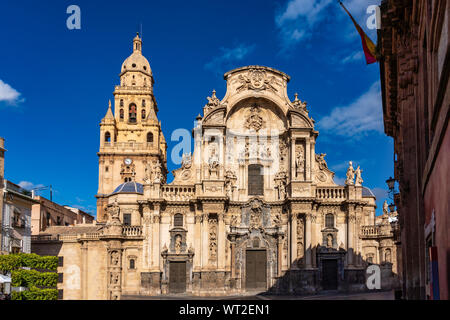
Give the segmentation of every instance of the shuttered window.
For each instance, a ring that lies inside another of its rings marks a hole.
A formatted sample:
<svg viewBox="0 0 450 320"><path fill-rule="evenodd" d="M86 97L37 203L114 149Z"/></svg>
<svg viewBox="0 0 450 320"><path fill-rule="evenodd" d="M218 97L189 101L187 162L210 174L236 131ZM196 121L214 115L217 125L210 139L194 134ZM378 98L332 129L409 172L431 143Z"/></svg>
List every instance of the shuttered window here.
<svg viewBox="0 0 450 320"><path fill-rule="evenodd" d="M252 164L248 166L248 195L263 195L264 193L263 167L260 165L256 164Z"/></svg>

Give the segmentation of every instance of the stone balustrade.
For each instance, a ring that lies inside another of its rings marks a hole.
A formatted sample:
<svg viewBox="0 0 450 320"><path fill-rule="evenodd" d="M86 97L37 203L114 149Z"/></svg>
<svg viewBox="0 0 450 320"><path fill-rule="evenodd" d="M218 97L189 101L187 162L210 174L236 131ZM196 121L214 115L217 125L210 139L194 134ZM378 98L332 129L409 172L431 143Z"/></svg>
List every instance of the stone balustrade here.
<svg viewBox="0 0 450 320"><path fill-rule="evenodd" d="M172 186L168 185L170 186L163 186L161 187L162 197L167 200L170 201L188 201L194 197L195 195L195 190L194 186Z"/></svg>
<svg viewBox="0 0 450 320"><path fill-rule="evenodd" d="M339 200L344 200L347 198L347 194L345 188L346 187L342 187L338 186L339 187L317 187L316 190L316 198L321 199L334 200L332 199Z"/></svg>
<svg viewBox="0 0 450 320"><path fill-rule="evenodd" d="M142 231L142 226L123 226L122 230L122 234L123 236L132 237L138 237L142 236L143 232Z"/></svg>

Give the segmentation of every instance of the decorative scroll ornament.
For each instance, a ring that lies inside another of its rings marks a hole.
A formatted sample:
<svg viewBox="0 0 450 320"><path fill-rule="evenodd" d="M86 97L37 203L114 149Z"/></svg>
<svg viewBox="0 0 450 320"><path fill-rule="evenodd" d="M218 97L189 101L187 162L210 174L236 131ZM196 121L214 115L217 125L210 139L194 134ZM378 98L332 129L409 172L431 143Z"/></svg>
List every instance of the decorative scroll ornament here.
<svg viewBox="0 0 450 320"><path fill-rule="evenodd" d="M237 79L240 85L236 89L237 93L238 93L244 90L253 90L257 91L268 90L274 92L278 91L274 85L282 86L282 84L277 80L275 76L267 76L266 72L262 70L254 69L250 69L246 75L239 75Z"/></svg>
<svg viewBox="0 0 450 320"><path fill-rule="evenodd" d="M262 210L261 205L258 201L253 201L251 205L250 216L250 226L249 224L250 229L256 229L260 228L262 224L261 219Z"/></svg>
<svg viewBox="0 0 450 320"><path fill-rule="evenodd" d="M255 130L257 133L264 125L264 121L260 115L258 114L261 112L260 107L259 107L255 105L251 109L251 114L247 119L245 125L246 128Z"/></svg>
<svg viewBox="0 0 450 320"><path fill-rule="evenodd" d="M295 93L295 98L293 102L292 103L292 107L293 105L294 109L300 110L305 112L308 113L307 107L307 103L306 101L302 102L302 101L298 99L298 93Z"/></svg>
<svg viewBox="0 0 450 320"><path fill-rule="evenodd" d="M204 107L204 114L206 115L208 112L217 107L220 105L220 101L216 96L216 91L214 90L213 89L211 97L207 97L208 102Z"/></svg>

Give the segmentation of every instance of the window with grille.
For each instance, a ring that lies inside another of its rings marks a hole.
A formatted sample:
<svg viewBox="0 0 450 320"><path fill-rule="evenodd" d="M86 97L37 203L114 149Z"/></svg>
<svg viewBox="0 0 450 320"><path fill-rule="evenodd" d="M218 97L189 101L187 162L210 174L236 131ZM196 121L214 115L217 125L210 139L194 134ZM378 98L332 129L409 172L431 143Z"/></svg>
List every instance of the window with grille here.
<svg viewBox="0 0 450 320"><path fill-rule="evenodd" d="M248 195L263 195L264 193L264 186L263 167L260 165L256 164L252 164L248 166Z"/></svg>
<svg viewBox="0 0 450 320"><path fill-rule="evenodd" d="M325 224L326 228L334 228L334 218L333 214L328 214L327 213L326 218Z"/></svg>
<svg viewBox="0 0 450 320"><path fill-rule="evenodd" d="M127 226L130 226L131 224L131 214L124 214L123 220L123 224Z"/></svg>
<svg viewBox="0 0 450 320"><path fill-rule="evenodd" d="M181 214L175 214L174 219L174 227L182 227L183 225L183 215Z"/></svg>

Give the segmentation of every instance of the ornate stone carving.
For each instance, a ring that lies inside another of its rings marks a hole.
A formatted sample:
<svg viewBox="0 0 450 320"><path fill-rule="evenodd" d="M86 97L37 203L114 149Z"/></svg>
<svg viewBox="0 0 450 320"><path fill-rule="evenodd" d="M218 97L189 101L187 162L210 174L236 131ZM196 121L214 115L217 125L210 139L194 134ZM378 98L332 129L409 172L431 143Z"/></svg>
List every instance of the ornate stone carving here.
<svg viewBox="0 0 450 320"><path fill-rule="evenodd" d="M246 75L239 75L236 81L240 84L236 89L237 94L238 93L244 90L252 90L257 91L268 90L273 92L277 92L275 85L280 86L283 84L277 80L275 76L268 76L264 70L254 69L250 69Z"/></svg>
<svg viewBox="0 0 450 320"><path fill-rule="evenodd" d="M233 190L235 187L235 185L237 178L233 171L229 170L228 170L225 175L225 185L226 195L231 199L233 194Z"/></svg>
<svg viewBox="0 0 450 320"><path fill-rule="evenodd" d="M261 207L261 203L258 201L252 201L251 205L250 216L250 221L249 225L250 229L256 229L260 228L262 224L261 217L262 210Z"/></svg>
<svg viewBox="0 0 450 320"><path fill-rule="evenodd" d="M317 154L316 153L315 158L318 163L319 169L321 170L328 169L327 164L324 158L327 155L322 153L321 155Z"/></svg>
<svg viewBox="0 0 450 320"><path fill-rule="evenodd" d="M136 175L135 164L133 163L129 165L122 163L121 165L121 169L120 174L123 181L126 178L130 178L128 179L134 180L134 179Z"/></svg>
<svg viewBox="0 0 450 320"><path fill-rule="evenodd" d="M346 177L345 185L354 185L354 174L355 176L354 170L352 165L352 161L349 161L349 166L347 170Z"/></svg>
<svg viewBox="0 0 450 320"><path fill-rule="evenodd" d="M305 169L305 161L304 148L303 144L299 144L301 145L297 145L296 157L295 161L297 177L304 173Z"/></svg>
<svg viewBox="0 0 450 320"><path fill-rule="evenodd" d="M208 112L217 107L220 105L220 101L216 96L216 91L214 90L213 89L211 97L207 97L208 102L204 107L204 114L205 116Z"/></svg>
<svg viewBox="0 0 450 320"><path fill-rule="evenodd" d="M217 259L217 229L218 225L217 218L215 217L210 217L208 221L209 231L209 257L210 261L216 261Z"/></svg>
<svg viewBox="0 0 450 320"><path fill-rule="evenodd" d="M298 215L297 220L297 255L298 263L299 263L303 262L300 260L303 258L304 254L304 221L302 216Z"/></svg>
<svg viewBox="0 0 450 320"><path fill-rule="evenodd" d="M256 105L254 105L250 110L251 114L250 115L247 119L245 125L246 128L255 130L257 132L263 127L265 123L263 119L259 114L261 112L260 108Z"/></svg>
<svg viewBox="0 0 450 320"><path fill-rule="evenodd" d="M287 175L285 171L280 171L275 177L275 181L276 187L278 191L278 199L280 200L284 200L286 197L286 189L287 179Z"/></svg>
<svg viewBox="0 0 450 320"><path fill-rule="evenodd" d="M217 153L217 149L215 145L216 144L212 144L210 148L210 155L208 161L209 172L210 176L214 176L216 177L218 176L219 160Z"/></svg>
<svg viewBox="0 0 450 320"><path fill-rule="evenodd" d="M164 179L163 175L162 174L162 167L160 162L158 161L160 160L156 160L156 162L154 162L153 171L153 182L156 183L164 183L163 179Z"/></svg>
<svg viewBox="0 0 450 320"><path fill-rule="evenodd" d="M363 180L361 176L361 175L362 170L361 170L359 165L355 171L356 178L355 179L355 186L361 186L363 182Z"/></svg>
<svg viewBox="0 0 450 320"><path fill-rule="evenodd" d="M299 94L295 93L295 98L293 102L292 103L292 107L293 105L294 109L300 110L306 112L307 112L307 103L306 101L302 102L302 101L298 99L298 95Z"/></svg>

